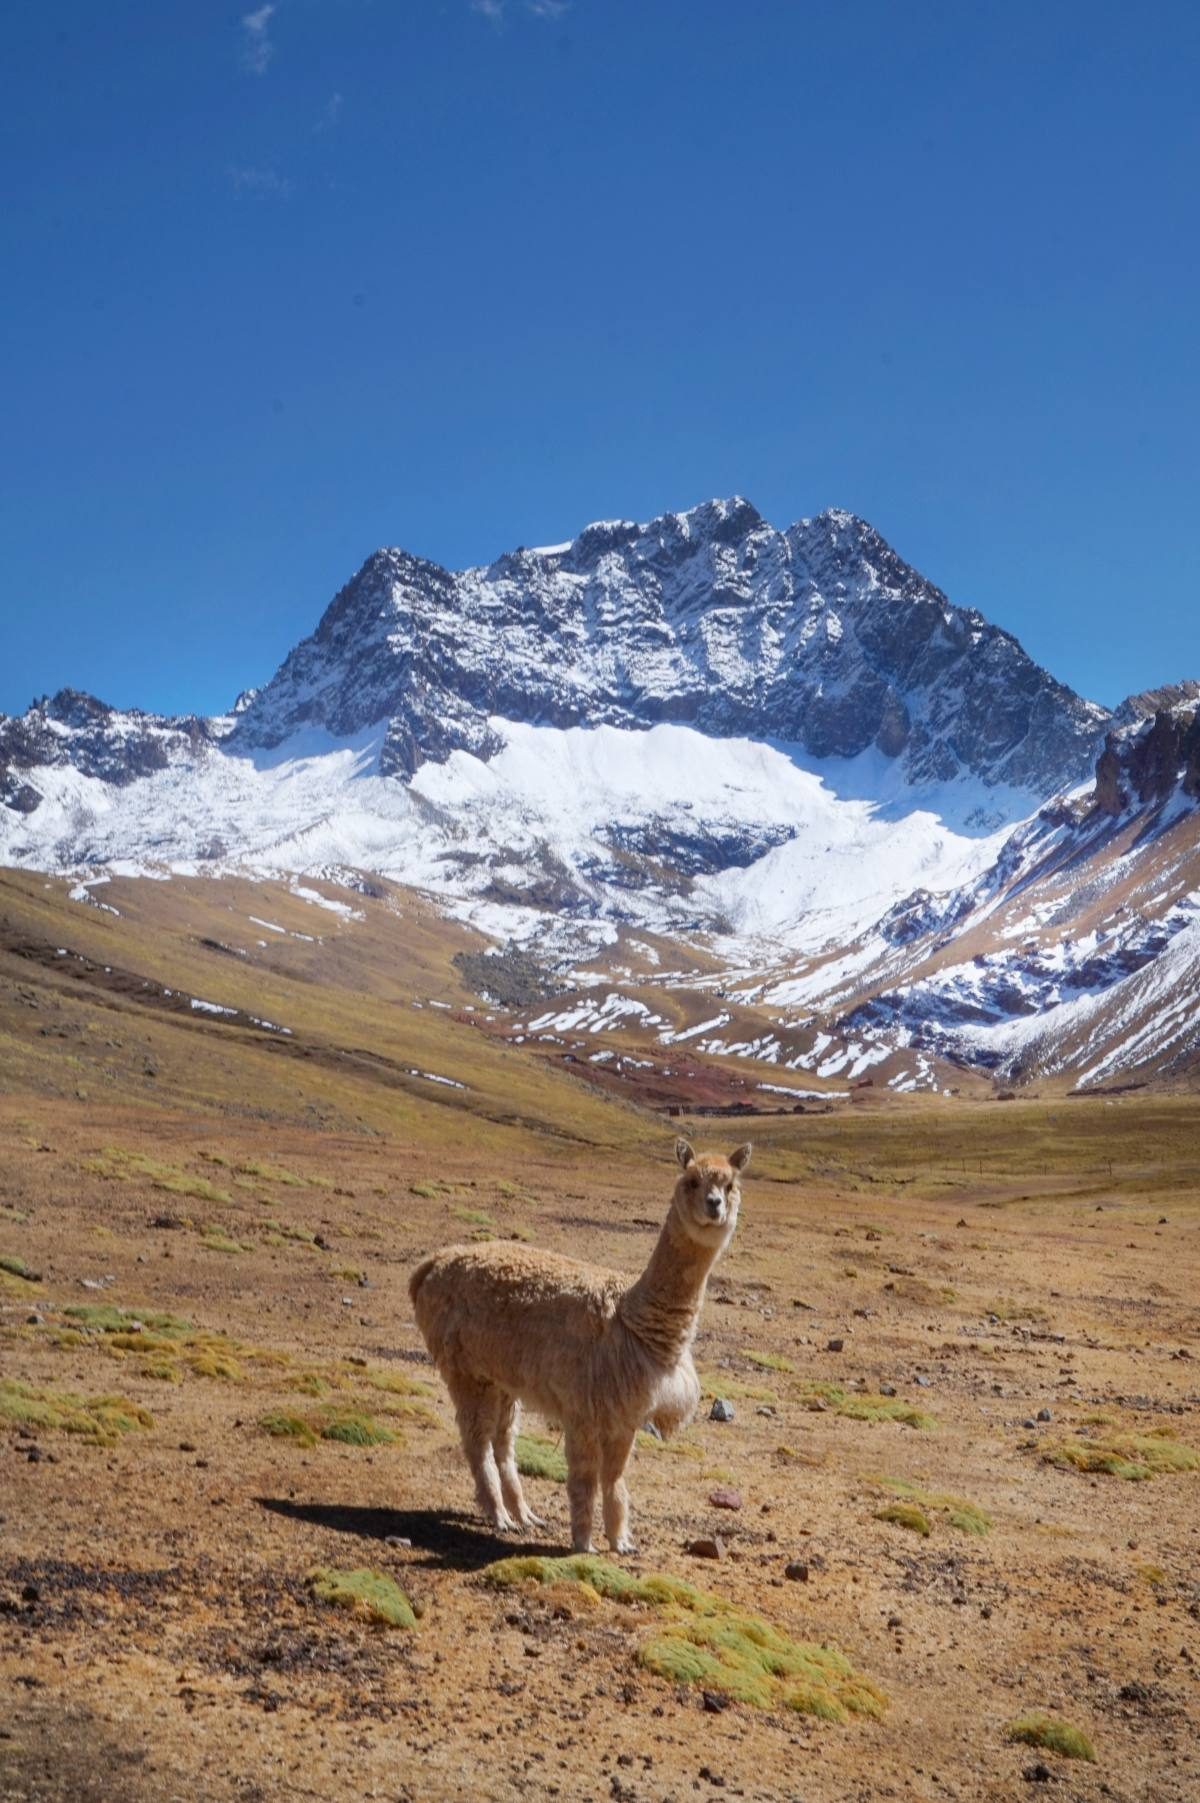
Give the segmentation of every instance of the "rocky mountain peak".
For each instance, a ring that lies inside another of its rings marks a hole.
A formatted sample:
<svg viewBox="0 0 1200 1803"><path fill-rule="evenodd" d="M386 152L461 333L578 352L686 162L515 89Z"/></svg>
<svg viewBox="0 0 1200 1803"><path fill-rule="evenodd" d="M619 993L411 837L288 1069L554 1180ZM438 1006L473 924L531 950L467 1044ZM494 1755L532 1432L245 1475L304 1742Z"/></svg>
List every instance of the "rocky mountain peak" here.
<svg viewBox="0 0 1200 1803"><path fill-rule="evenodd" d="M745 498L736 495L649 520L593 521L567 545L513 550L486 566L455 572L396 548L374 553L236 722L234 742L270 747L310 724L342 737L379 724L384 730L383 769L402 776L459 748L487 758L497 745L491 717L529 724L644 727L663 722L701 725L706 734L786 740L819 757L853 757L872 746L898 760L908 781L941 783L964 775L1045 795L1087 772L1108 716L1039 669L1013 638L972 610L957 608L860 517L835 507L780 531Z"/></svg>
<svg viewBox="0 0 1200 1803"><path fill-rule="evenodd" d="M462 750L487 761L503 743L503 725L644 729L664 723L695 727L708 736L790 744L814 758L852 759L872 750L895 763L899 780L918 787L966 779L1043 799L1089 772L1111 716L1048 676L1011 637L971 609L955 606L861 517L836 507L776 529L746 497L735 495L650 519L594 521L566 544L511 550L487 565L454 571L398 547L372 552L265 686L243 692L232 712L218 721L157 719L66 688L0 728L0 764L8 770L7 793L17 794L14 772L64 764L121 784L219 741L229 753L275 748L303 729L321 728L335 740L377 732L381 774L405 778Z"/></svg>

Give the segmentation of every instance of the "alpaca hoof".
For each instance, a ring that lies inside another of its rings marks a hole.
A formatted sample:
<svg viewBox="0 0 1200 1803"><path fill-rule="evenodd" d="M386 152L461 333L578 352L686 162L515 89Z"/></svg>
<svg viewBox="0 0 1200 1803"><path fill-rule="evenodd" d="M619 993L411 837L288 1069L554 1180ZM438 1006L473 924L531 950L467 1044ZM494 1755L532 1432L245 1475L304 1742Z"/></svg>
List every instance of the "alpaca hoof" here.
<svg viewBox="0 0 1200 1803"><path fill-rule="evenodd" d="M546 1520L527 1508L521 1519L521 1525L525 1527L542 1528L546 1526Z"/></svg>
<svg viewBox="0 0 1200 1803"><path fill-rule="evenodd" d="M488 1522L493 1532L499 1535L503 1535L516 1532L518 1525L508 1514L504 1513L494 1516L488 1516Z"/></svg>
<svg viewBox="0 0 1200 1803"><path fill-rule="evenodd" d="M580 1554L590 1554L594 1552L594 1548L591 1538L581 1540L577 1539L573 1540L572 1547L573 1553Z"/></svg>
<svg viewBox="0 0 1200 1803"><path fill-rule="evenodd" d="M637 1552L636 1543L627 1536L623 1536L612 1542L612 1549L615 1553L625 1555Z"/></svg>

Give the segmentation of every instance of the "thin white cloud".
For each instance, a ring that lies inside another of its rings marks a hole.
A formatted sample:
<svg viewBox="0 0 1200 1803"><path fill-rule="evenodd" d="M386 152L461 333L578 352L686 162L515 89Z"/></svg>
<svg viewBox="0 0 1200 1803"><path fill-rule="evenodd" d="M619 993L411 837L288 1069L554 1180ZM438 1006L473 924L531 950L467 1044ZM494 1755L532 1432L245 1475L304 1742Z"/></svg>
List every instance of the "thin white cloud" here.
<svg viewBox="0 0 1200 1803"><path fill-rule="evenodd" d="M226 171L235 191L270 198L287 199L294 189L291 180L270 167L232 165Z"/></svg>
<svg viewBox="0 0 1200 1803"><path fill-rule="evenodd" d="M570 8L572 0L523 0L525 11L533 17L544 20L555 20L561 18ZM499 31L507 22L507 13L510 0L470 0L470 10L487 19Z"/></svg>
<svg viewBox="0 0 1200 1803"><path fill-rule="evenodd" d="M269 31L271 20L276 11L276 6L268 2L241 17L242 38L241 51L242 66L247 72L257 75L265 74L275 52L275 47Z"/></svg>
<svg viewBox="0 0 1200 1803"><path fill-rule="evenodd" d="M318 132L331 130L338 124L344 105L344 97L340 91L335 91L329 98L322 109L317 119L314 129Z"/></svg>

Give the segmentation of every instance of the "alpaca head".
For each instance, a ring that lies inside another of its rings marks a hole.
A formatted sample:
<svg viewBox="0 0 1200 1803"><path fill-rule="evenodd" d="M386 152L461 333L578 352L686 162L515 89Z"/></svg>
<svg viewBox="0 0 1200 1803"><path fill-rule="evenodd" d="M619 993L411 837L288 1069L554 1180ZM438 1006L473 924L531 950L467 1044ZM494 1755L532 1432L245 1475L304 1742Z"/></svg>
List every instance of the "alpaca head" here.
<svg viewBox="0 0 1200 1803"><path fill-rule="evenodd" d="M676 1156L682 1172L676 1183L673 1206L688 1235L706 1246L732 1237L736 1224L740 1200L739 1176L749 1161L752 1147L748 1142L740 1146L727 1157L712 1153L697 1154L685 1139L676 1141Z"/></svg>

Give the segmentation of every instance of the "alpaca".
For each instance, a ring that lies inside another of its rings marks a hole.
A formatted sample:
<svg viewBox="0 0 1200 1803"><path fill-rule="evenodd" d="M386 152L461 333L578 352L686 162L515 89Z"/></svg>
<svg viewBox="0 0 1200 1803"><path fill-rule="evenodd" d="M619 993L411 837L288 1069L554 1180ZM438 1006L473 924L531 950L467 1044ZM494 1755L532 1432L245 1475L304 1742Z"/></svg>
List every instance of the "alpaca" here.
<svg viewBox="0 0 1200 1803"><path fill-rule="evenodd" d="M412 1273L409 1288L419 1329L451 1394L480 1509L496 1532L543 1524L525 1501L514 1454L520 1406L527 1405L564 1429L572 1542L575 1551L591 1551L596 1492L600 1487L605 1533L614 1552L631 1552L625 1472L636 1432L649 1420L665 1438L692 1419L702 1394L690 1353L710 1269L734 1236L740 1201L739 1176L749 1162L752 1147L743 1144L728 1157L696 1153L682 1138L676 1144L679 1173L669 1212L648 1265L636 1281L555 1253L504 1242L449 1247L425 1259Z"/></svg>

